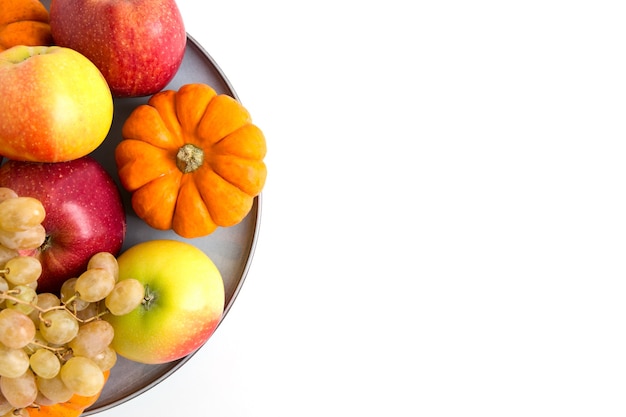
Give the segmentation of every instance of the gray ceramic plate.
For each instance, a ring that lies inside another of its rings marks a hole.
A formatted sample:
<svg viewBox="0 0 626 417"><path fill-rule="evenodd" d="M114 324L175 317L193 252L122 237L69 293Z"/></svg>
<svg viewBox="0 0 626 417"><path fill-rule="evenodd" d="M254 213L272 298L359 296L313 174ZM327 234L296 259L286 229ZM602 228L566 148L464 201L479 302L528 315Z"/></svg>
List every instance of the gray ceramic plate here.
<svg viewBox="0 0 626 417"><path fill-rule="evenodd" d="M191 243L200 248L211 257L220 271L224 280L226 295L226 303L224 315L229 311L242 285L250 265L259 229L261 198L257 197L250 213L240 224L232 227L219 229L207 237L188 240L182 238L171 232L164 232L151 229L134 214L130 206L130 194L122 192L127 212L128 230L123 250L139 242L161 238L181 240ZM137 396L161 382L187 362L192 354L175 362L162 365L144 365L119 358L98 401L82 415L88 416L113 407ZM232 87L220 69L206 51L193 39L189 37L184 60L177 74L165 89L176 89L185 84L199 82L209 84L218 92L237 97ZM113 151L121 136L121 126L134 108L148 100L144 98L122 99L115 99L115 114L112 127L106 140L93 154L104 166L119 184L114 162ZM44 0L43 3L48 7L50 2Z"/></svg>

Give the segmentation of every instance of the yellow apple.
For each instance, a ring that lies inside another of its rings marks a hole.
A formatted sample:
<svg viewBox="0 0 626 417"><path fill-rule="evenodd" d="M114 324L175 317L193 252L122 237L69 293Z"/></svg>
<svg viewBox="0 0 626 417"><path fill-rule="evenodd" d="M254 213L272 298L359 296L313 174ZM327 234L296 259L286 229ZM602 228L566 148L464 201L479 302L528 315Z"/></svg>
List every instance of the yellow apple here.
<svg viewBox="0 0 626 417"><path fill-rule="evenodd" d="M0 155L16 160L43 162L58 162L77 159L90 153L102 143L110 130L113 118L113 101L110 89L101 73L94 64L81 54L71 49L57 46L15 46L0 53Z"/></svg>
<svg viewBox="0 0 626 417"><path fill-rule="evenodd" d="M198 248L188 243L174 240L161 239L142 242L130 247L118 257L119 271L119 280L133 278L143 283L145 291L144 302L134 310L127 314L119 316L108 314L103 317L113 325L115 335L112 346L118 354L128 359L141 363L154 364L170 362L181 358L195 351L205 343L217 328L223 314L225 300L224 285L220 272L209 256Z"/></svg>

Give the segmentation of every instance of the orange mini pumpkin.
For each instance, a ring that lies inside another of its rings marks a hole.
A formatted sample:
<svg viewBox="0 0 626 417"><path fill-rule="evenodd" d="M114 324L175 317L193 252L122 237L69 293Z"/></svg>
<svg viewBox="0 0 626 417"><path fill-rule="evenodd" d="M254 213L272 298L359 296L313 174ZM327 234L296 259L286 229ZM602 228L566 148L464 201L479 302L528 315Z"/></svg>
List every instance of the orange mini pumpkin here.
<svg viewBox="0 0 626 417"><path fill-rule="evenodd" d="M49 14L43 4L38 0L0 0L0 52L4 50L17 45L36 46L48 46L53 44L53 40L49 23Z"/></svg>
<svg viewBox="0 0 626 417"><path fill-rule="evenodd" d="M101 392L92 396L80 396L75 393L70 400L66 402L47 406L29 407L27 409L30 417L78 417L89 407L95 403L100 396ZM105 381L106 381L110 375L110 371L104 371Z"/></svg>
<svg viewBox="0 0 626 417"><path fill-rule="evenodd" d="M228 95L218 94L209 85L197 83L182 86L178 91L164 90L152 96L147 103L137 107L123 124L122 141L116 146L115 155L120 180L124 188L132 193L132 206L137 215L153 228L164 230L172 229L181 236L191 238L208 235L218 227L227 227L239 223L250 211L255 197L260 193L265 183L267 171L263 160L266 153L265 137L259 128L251 122L250 114L238 101Z"/></svg>

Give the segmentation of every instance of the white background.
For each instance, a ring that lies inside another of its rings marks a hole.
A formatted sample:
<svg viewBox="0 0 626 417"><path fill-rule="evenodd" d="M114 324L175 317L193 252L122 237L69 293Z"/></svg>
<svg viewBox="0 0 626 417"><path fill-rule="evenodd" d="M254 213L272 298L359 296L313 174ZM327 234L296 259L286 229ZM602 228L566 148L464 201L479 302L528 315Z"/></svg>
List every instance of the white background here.
<svg viewBox="0 0 626 417"><path fill-rule="evenodd" d="M178 0L188 30L216 60L267 137L269 175L263 198L261 231L252 267L236 303L212 339L180 371L142 396L103 413L102 417L141 415L260 416L623 416L626 412L625 264L626 236L626 26L623 22L625 10L618 1L372 1L320 0L314 2Z"/></svg>

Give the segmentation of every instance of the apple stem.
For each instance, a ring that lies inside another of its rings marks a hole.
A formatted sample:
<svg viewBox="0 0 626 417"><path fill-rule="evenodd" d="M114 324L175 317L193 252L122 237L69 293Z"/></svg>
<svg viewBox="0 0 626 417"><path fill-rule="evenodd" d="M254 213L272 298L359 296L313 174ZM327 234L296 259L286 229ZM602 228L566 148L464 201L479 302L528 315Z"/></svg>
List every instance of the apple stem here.
<svg viewBox="0 0 626 417"><path fill-rule="evenodd" d="M43 252L48 249L51 245L51 236L47 234L45 235L44 241L39 248L39 252Z"/></svg>
<svg viewBox="0 0 626 417"><path fill-rule="evenodd" d="M156 293L147 285L145 285L145 292L144 297L141 304L145 310L150 310L157 297Z"/></svg>

